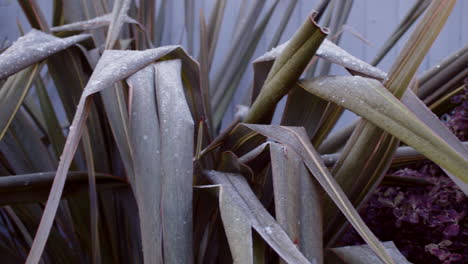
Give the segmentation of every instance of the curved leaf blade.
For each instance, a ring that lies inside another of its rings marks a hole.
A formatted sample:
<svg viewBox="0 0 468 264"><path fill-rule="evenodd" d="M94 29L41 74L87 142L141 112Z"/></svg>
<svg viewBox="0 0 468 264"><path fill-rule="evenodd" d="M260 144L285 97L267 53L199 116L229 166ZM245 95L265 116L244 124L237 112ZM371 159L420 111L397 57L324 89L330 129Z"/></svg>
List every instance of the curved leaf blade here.
<svg viewBox="0 0 468 264"><path fill-rule="evenodd" d="M54 27L51 28L51 32L69 31L73 31L90 30L99 28L104 26L108 26L111 22L112 17L112 13L100 16L88 20L75 22L68 24L63 25ZM135 24L142 28L142 26L139 22L132 18L126 15L125 14L123 19L125 23L130 23Z"/></svg>
<svg viewBox="0 0 468 264"><path fill-rule="evenodd" d="M30 65L40 61L54 54L90 37L90 34L81 34L61 39L34 29L33 29L25 35L17 39L7 50L0 54L0 79L5 78L25 68Z"/></svg>
<svg viewBox="0 0 468 264"><path fill-rule="evenodd" d="M2 106L2 110L0 113L0 140L2 139L6 132L10 124L23 101L31 86L38 72L41 67L38 63L14 75L9 77L0 90L0 105Z"/></svg>
<svg viewBox="0 0 468 264"><path fill-rule="evenodd" d="M300 127L284 127L272 125L262 125L242 124L246 127L283 144L287 145L299 154L309 170L325 191L361 236L379 257L386 263L395 263L378 239L367 226L357 212L339 185L326 167L320 156L312 146L304 128Z"/></svg>
<svg viewBox="0 0 468 264"><path fill-rule="evenodd" d="M337 255L343 260L350 264L378 264L383 263L373 255L370 248L366 245L357 245L355 246L348 246L329 249ZM383 244L392 257L398 262L396 263L405 264L411 264L401 253L393 242L389 241L390 242L383 242Z"/></svg>
<svg viewBox="0 0 468 264"><path fill-rule="evenodd" d="M111 87L119 81L128 77L153 62L167 55L179 57L189 64L193 62L191 58L178 46L168 46L160 48L141 51L121 51L109 50L104 52L85 88L79 102L65 145L63 152L43 215L29 254L26 263L38 263L44 249L59 203L70 165L79 143L90 108L91 97L96 93L106 88ZM193 84L191 88L197 88L197 84Z"/></svg>
<svg viewBox="0 0 468 264"><path fill-rule="evenodd" d="M457 150L452 147L429 127L417 117L404 105L389 92L381 83L377 81L356 76L352 77L344 76L338 76L334 77L320 77L309 81L301 82L299 85L308 91L326 100L333 102L346 108L365 118L377 126L385 130L412 147L457 177L450 177L467 195L468 192L468 177L466 173L468 166L466 151L461 149ZM465 153L459 153L460 150Z"/></svg>
<svg viewBox="0 0 468 264"><path fill-rule="evenodd" d="M224 202L232 202L231 206L235 206L238 210L244 214L245 218L249 223L272 248L286 261L290 263L309 263L292 242L284 231L263 206L250 188L247 182L243 176L238 174L218 172L219 171L204 171L204 174L213 182L221 186L221 196L225 195L230 197Z"/></svg>

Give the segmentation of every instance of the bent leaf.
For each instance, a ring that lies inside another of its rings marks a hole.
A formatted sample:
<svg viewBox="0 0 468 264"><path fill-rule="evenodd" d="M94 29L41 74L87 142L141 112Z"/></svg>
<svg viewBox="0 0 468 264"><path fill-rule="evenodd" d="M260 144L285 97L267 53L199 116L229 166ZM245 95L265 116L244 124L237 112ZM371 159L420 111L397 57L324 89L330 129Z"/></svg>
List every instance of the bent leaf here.
<svg viewBox="0 0 468 264"><path fill-rule="evenodd" d="M355 246L348 246L329 249L337 255L343 260L350 264L378 264L383 263L373 255L369 246L365 245L357 245ZM411 264L401 253L392 241L388 242L383 242L383 244L389 253L394 259L397 263L402 264Z"/></svg>
<svg viewBox="0 0 468 264"><path fill-rule="evenodd" d="M35 203L47 200L46 199L55 176L55 172L40 172L42 173L24 174L0 177L0 205L26 203ZM64 190L64 197L69 197L84 192L88 192L88 172L73 171L75 172L68 172L68 177L67 186ZM123 179L106 174L98 173L96 175L96 182L97 190L106 190L127 187L128 183Z"/></svg>
<svg viewBox="0 0 468 264"><path fill-rule="evenodd" d="M91 96L100 91L106 88L111 87L119 81L126 78L155 61L167 55L171 55L175 57L179 57L183 59L183 67L189 66L189 70L193 70L193 60L178 46L169 46L160 48L141 51L124 51L108 50L104 52L87 84L77 107L76 113L72 123L70 129L64 149L43 215L29 254L27 259L27 263L38 263L44 249L58 206L70 165L79 143L90 108ZM195 96L198 83L192 83L189 88L190 95ZM197 110L202 110L193 114L196 116L204 110L192 105ZM189 99L189 104L193 101Z"/></svg>
<svg viewBox="0 0 468 264"><path fill-rule="evenodd" d="M465 172L468 171L468 161L466 157L466 148L462 154L456 149L452 148L446 141L439 136L429 127L419 119L384 87L377 81L356 76L352 77L340 76L341 77L321 77L308 81L301 82L299 85L308 91L326 100L333 102L346 108L365 118L377 126L385 130L412 147L457 177L450 177L463 191L466 195L468 192L468 177Z"/></svg>
<svg viewBox="0 0 468 264"><path fill-rule="evenodd" d="M320 188L317 181L311 177L300 156L292 149L286 145L282 145L272 142L270 148L273 184L275 210L275 214L277 221L295 243L299 249L311 263L323 263L323 235L321 199L322 190Z"/></svg>
<svg viewBox="0 0 468 264"><path fill-rule="evenodd" d="M325 166L323 161L311 144L306 132L304 128L292 127L284 127L272 125L262 125L242 124L246 127L283 144L287 145L299 154L307 167L311 173L345 216L364 240L385 263L395 263L388 254L379 240L366 225L334 178Z"/></svg>
<svg viewBox="0 0 468 264"><path fill-rule="evenodd" d="M242 175L230 173L224 173L216 171L204 171L204 174L214 183L220 185L220 206L225 206L226 203L230 203L227 209L231 207L235 208L237 212L243 214L244 218L239 220L246 220L260 235L283 259L289 263L309 263L305 257L301 254L285 232L263 206L250 188L246 180ZM232 215L234 211L229 214ZM243 243L243 241L238 242Z"/></svg>
<svg viewBox="0 0 468 264"><path fill-rule="evenodd" d="M84 21L80 21L64 25L51 28L51 32L68 31L74 31L87 30L96 29L104 26L108 26L110 23L112 18L112 14L110 13L105 15L104 15L88 20ZM136 24L140 27L142 28L142 27L139 22L132 18L126 15L123 17L125 23L129 23Z"/></svg>
<svg viewBox="0 0 468 264"><path fill-rule="evenodd" d="M34 29L32 29L29 33L17 39L7 50L0 54L0 79L5 78L25 68L30 65L40 61L52 55L73 45L90 37L90 34L81 34L61 39Z"/></svg>

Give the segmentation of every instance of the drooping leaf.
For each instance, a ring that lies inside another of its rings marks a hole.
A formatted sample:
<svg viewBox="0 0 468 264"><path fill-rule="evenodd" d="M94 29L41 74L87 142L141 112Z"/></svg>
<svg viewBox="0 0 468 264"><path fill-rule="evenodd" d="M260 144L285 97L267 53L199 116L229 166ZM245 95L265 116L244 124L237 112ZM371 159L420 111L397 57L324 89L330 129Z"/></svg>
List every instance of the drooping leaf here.
<svg viewBox="0 0 468 264"><path fill-rule="evenodd" d="M55 176L55 172L42 172L40 173L24 174L0 177L0 202L2 205L11 204L32 203L36 203L40 201L46 201L47 196ZM88 192L88 172L68 172L67 188L66 186L64 190L64 198L73 197L73 195L84 192ZM123 188L127 187L128 183L123 179L106 174L98 173L96 175L97 190L105 190Z"/></svg>
<svg viewBox="0 0 468 264"><path fill-rule="evenodd" d="M324 164L322 160L311 144L304 129L295 127L283 127L271 125L260 125L244 124L244 126L290 147L300 156L311 173L352 225L373 250L376 255L386 263L395 263L385 250L381 243L365 224L342 190Z"/></svg>
<svg viewBox="0 0 468 264"><path fill-rule="evenodd" d="M345 262L351 264L379 264L383 262L373 255L369 246L365 245L357 245L355 246L348 246L336 248L331 248L330 250L337 255ZM387 242L383 242L383 244L389 253L397 263L406 264L411 264L401 253L392 241Z"/></svg>
<svg viewBox="0 0 468 264"><path fill-rule="evenodd" d="M369 193L376 187L391 163L392 156L399 143L399 139L382 130L374 123L361 119L343 150L343 154L334 169L334 175L338 181L355 205L359 207L362 203L359 197L366 197L365 193ZM383 86L391 92L383 91L392 97L401 98L410 85L415 85L414 74L446 21L455 2L451 0L438 0L430 2L432 3L395 61L387 77L383 82ZM336 229L344 230L344 220L332 205L332 201L327 200L325 207L334 213L325 213L331 220L326 237L330 243L341 234ZM339 100L349 100L343 97ZM351 183L350 179L355 179Z"/></svg>
<svg viewBox="0 0 468 264"><path fill-rule="evenodd" d="M81 31L95 29L105 26L108 26L111 22L112 18L112 14L107 14L97 17L93 18L89 20L84 21L80 21L72 23L54 27L51 28L51 32L70 31ZM123 17L125 23L130 23L138 25L142 28L138 21L126 15Z"/></svg>
<svg viewBox="0 0 468 264"><path fill-rule="evenodd" d="M0 79L5 78L23 69L52 55L90 37L88 34L81 34L61 39L34 29L32 29L29 33L17 39L7 50L0 54Z"/></svg>
<svg viewBox="0 0 468 264"><path fill-rule="evenodd" d="M79 140L83 132L84 124L89 113L90 99L91 95L113 85L117 82L127 77L146 66L150 63L162 57L171 53L175 56L180 56L189 65L191 60L182 49L177 46L158 48L144 51L106 51L101 58L96 66L95 70L88 83L79 102L74 119L72 123L59 166L57 172L44 213L30 252L28 256L27 263L38 263L48 237L57 209L58 205L71 161L77 149ZM196 83L195 85L190 88L196 87Z"/></svg>
<svg viewBox="0 0 468 264"><path fill-rule="evenodd" d="M308 91L326 100L331 101L348 109L365 118L417 150L457 177L450 177L465 193L468 193L468 179L465 172L468 171L468 164L466 156L466 150L453 148L441 137L433 130L432 126L427 125L416 116L377 81L360 77L335 76L337 77L320 77L309 81L301 82L300 85Z"/></svg>
<svg viewBox="0 0 468 264"><path fill-rule="evenodd" d="M245 221L255 229L259 234L278 254L281 258L290 263L309 263L305 257L301 254L285 232L263 206L252 191L245 179L242 175L229 173L225 173L214 171L205 171L204 174L214 183L220 188L219 193L219 205L225 207L220 211L232 209L236 211L227 213L226 217L238 215L244 215L237 220L234 217L234 221ZM237 243L244 243L244 241L234 240L230 240L230 247L237 247L249 250L242 245L237 245ZM240 223L233 227L239 228L238 232L244 231L245 236L247 231L244 224ZM241 252L235 251L248 256L249 252ZM239 238L236 234L234 238Z"/></svg>

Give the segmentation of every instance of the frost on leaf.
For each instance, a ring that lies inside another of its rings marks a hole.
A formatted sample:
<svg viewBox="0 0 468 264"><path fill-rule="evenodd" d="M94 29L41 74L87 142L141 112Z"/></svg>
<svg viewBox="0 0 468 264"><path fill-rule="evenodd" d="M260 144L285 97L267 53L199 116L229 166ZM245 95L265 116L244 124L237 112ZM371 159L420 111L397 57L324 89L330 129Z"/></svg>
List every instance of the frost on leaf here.
<svg viewBox="0 0 468 264"><path fill-rule="evenodd" d="M106 14L101 16L93 18L89 20L84 21L80 21L64 25L51 28L52 33L53 32L66 31L71 31L88 30L100 28L100 27L109 25L112 19L112 14ZM126 23L130 23L140 25L140 23L134 19L126 15L125 14L124 21Z"/></svg>
<svg viewBox="0 0 468 264"><path fill-rule="evenodd" d="M73 45L91 36L88 34L82 34L64 38L59 38L34 29L32 29L29 33L19 38L4 52L0 56L0 79L5 78L27 67L48 57Z"/></svg>
<svg viewBox="0 0 468 264"><path fill-rule="evenodd" d="M326 39L325 39L319 48L316 52L317 56L336 64L340 65L351 70L364 74L364 75L379 79L386 79L387 74L381 70L372 66L361 60L353 56L343 49L336 45L332 42ZM270 51L266 53L254 61L254 63L259 63L274 60L278 57L288 44L290 42L288 41L274 48Z"/></svg>

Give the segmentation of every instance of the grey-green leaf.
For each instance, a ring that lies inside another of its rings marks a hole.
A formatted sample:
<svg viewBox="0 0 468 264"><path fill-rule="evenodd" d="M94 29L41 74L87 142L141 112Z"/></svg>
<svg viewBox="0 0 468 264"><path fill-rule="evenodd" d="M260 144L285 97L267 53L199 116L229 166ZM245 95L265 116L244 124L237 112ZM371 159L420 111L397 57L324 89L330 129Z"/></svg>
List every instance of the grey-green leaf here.
<svg viewBox="0 0 468 264"><path fill-rule="evenodd" d="M376 257L372 252L368 245L356 245L354 246L348 246L336 248L331 248L330 250L337 255L348 264L379 264L384 263ZM389 253L394 259L397 263L402 264L411 264L401 253L392 241L387 242L383 242L383 244Z"/></svg>
<svg viewBox="0 0 468 264"><path fill-rule="evenodd" d="M192 162L194 143L194 122L184 94L184 88L182 83L181 66L181 60L171 60L154 63L158 113L160 118L161 142L161 158L162 178L161 185L163 189L161 205L164 261L168 263L193 263L192 242L192 199L193 169Z"/></svg>
<svg viewBox="0 0 468 264"><path fill-rule="evenodd" d="M321 196L322 192L317 181L310 175L301 158L293 149L286 145L282 145L272 142L270 145L270 149L275 207L275 213L277 221L290 237L295 242L299 249L311 263L323 263L323 245Z"/></svg>
<svg viewBox="0 0 468 264"><path fill-rule="evenodd" d="M283 259L289 263L309 263L305 257L301 254L285 232L263 206L250 188L247 182L243 176L238 174L226 173L215 171L204 171L204 173L210 180L216 184L221 185L221 195L231 196L225 202L232 202L231 206L235 206L244 214L245 218L249 223L260 235Z"/></svg>
<svg viewBox="0 0 468 264"><path fill-rule="evenodd" d="M274 140L289 146L300 155L309 170L325 191L335 203L336 205L346 217L361 236L372 248L375 253L386 263L395 263L385 250L382 244L366 225L353 206L330 172L325 166L323 161L311 144L306 132L304 128L294 127L284 127L272 125L260 125L244 124L246 127Z"/></svg>
<svg viewBox="0 0 468 264"><path fill-rule="evenodd" d="M158 263L162 261L162 237L160 233L161 229L161 183L160 140L159 121L157 113L155 85L154 78L154 67L150 65L130 76L127 81L132 92L130 115L130 138L134 156L133 162L133 166L135 174L131 182L135 197L138 205L143 251L143 255L145 263Z"/></svg>
<svg viewBox="0 0 468 264"><path fill-rule="evenodd" d="M31 86L34 79L40 68L41 68L39 64L36 64L14 75L9 77L0 90L0 105L2 106L2 110L0 113L0 140L2 139L9 126L25 97Z"/></svg>
<svg viewBox="0 0 468 264"><path fill-rule="evenodd" d="M100 16L90 19L91 20L80 21L64 25L50 28L52 32L67 31L76 31L96 29L110 24L112 18L112 14L108 14ZM136 24L142 27L139 22L132 18L126 15L123 17L125 23L129 23Z"/></svg>
<svg viewBox="0 0 468 264"><path fill-rule="evenodd" d="M309 81L301 82L300 85L308 91L326 100L331 101L348 109L365 118L407 144L413 147L421 153L429 158L455 176L450 178L467 194L468 192L468 177L465 172L468 171L468 162L466 156L466 149L454 149L443 139L439 136L426 124L416 116L404 105L397 99L379 82L375 80L356 76L352 77L342 76L331 77L320 77Z"/></svg>
<svg viewBox="0 0 468 264"><path fill-rule="evenodd" d="M54 54L90 37L90 34L81 34L61 39L34 29L32 29L29 33L17 39L7 50L0 54L0 79L5 78L25 68L30 65L40 61Z"/></svg>

